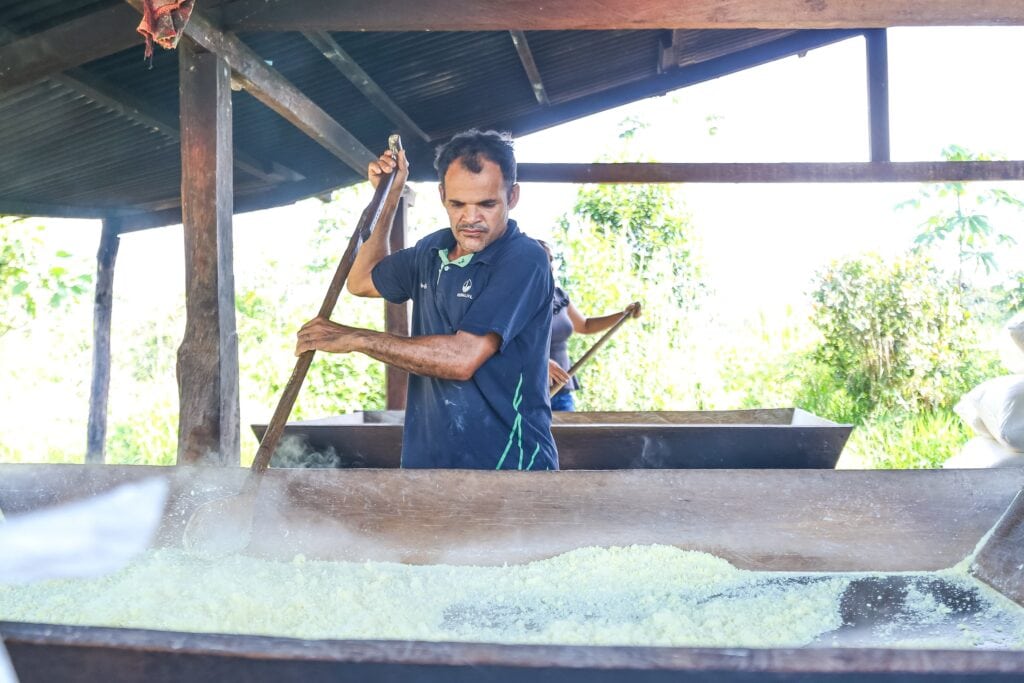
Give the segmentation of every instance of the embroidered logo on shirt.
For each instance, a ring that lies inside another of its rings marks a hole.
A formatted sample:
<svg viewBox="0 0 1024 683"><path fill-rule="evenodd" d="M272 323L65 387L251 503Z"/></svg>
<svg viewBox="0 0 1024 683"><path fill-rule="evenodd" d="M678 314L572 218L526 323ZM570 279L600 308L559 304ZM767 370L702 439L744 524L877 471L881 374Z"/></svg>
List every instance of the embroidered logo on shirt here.
<svg viewBox="0 0 1024 683"><path fill-rule="evenodd" d="M425 290L429 288L428 287L427 283L421 283L419 284L420 288Z"/></svg>
<svg viewBox="0 0 1024 683"><path fill-rule="evenodd" d="M462 286L462 292L458 293L456 296L460 298L464 298L473 299L473 295L468 293L472 286L472 279L467 279Z"/></svg>

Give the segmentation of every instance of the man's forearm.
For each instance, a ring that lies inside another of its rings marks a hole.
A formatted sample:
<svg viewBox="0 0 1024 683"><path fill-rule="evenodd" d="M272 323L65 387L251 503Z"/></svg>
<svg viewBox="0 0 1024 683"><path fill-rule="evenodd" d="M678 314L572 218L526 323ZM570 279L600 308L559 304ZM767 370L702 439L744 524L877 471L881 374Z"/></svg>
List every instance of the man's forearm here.
<svg viewBox="0 0 1024 683"><path fill-rule="evenodd" d="M384 201L376 227L369 238L360 248L353 263L348 280L348 290L354 294L362 296L372 295L375 291L372 282L371 273L374 267L390 253L390 234L395 215L400 194L391 193Z"/></svg>
<svg viewBox="0 0 1024 683"><path fill-rule="evenodd" d="M391 334L369 330L360 330L355 336L355 350L385 363L419 375L452 380L469 380L479 365L471 355L467 355L465 347L459 343L455 335L432 335L413 337L403 337Z"/></svg>

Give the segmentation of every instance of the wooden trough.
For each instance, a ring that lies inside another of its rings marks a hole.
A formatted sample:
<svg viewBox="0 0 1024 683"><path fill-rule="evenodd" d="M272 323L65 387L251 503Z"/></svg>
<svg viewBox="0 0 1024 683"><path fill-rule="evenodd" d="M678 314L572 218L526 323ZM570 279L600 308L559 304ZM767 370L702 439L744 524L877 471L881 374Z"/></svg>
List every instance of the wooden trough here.
<svg viewBox="0 0 1024 683"><path fill-rule="evenodd" d="M516 472L299 469L268 470L257 500L256 527L247 554L289 559L299 552L310 558L494 565L547 558L579 547L658 543L713 553L742 568L778 571L930 571L951 567L969 555L998 521L999 525L978 556L974 574L1020 605L1024 598L1024 470L849 471L821 470L636 470L527 473ZM855 648L752 649L538 646L390 641L313 641L263 637L6 623L0 629L23 683L50 681L342 681L754 681L1020 681L1024 675L1024 651L958 651ZM0 506L8 516L105 491L122 482L156 476L170 479L171 498L156 542L178 545L184 523L198 504L241 488L246 471L122 466L0 465Z"/></svg>
<svg viewBox="0 0 1024 683"><path fill-rule="evenodd" d="M597 470L661 468L780 468L813 469L834 467L853 427L832 422L795 408L745 410L630 412L555 412L552 431L559 454L560 468L568 470L584 469ZM397 468L400 464L404 411L367 411L320 419L288 423L285 429L285 443L270 464L276 467L298 467L315 466ZM266 424L252 425L258 439L262 439Z"/></svg>

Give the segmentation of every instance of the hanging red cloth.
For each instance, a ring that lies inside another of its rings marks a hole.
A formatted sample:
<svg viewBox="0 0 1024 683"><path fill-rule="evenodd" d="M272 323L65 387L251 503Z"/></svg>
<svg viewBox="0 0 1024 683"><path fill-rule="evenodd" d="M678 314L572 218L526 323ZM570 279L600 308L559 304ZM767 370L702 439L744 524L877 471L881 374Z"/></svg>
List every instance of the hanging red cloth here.
<svg viewBox="0 0 1024 683"><path fill-rule="evenodd" d="M175 48L182 35L185 26L192 12L194 0L143 0L143 16L137 30L145 38L146 44L145 56L147 60L152 58L154 41L166 50Z"/></svg>

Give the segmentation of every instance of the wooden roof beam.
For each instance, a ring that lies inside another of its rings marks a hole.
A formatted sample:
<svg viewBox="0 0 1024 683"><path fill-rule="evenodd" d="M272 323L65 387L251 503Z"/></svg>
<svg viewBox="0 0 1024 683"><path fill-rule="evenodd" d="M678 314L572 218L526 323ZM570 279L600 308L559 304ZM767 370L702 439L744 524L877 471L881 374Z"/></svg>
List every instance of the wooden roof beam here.
<svg viewBox="0 0 1024 683"><path fill-rule="evenodd" d="M904 162L823 162L755 163L518 163L517 177L522 182L609 183L840 183L863 182L924 182L999 181L1024 179L1024 160L959 162L939 161Z"/></svg>
<svg viewBox="0 0 1024 683"><path fill-rule="evenodd" d="M370 2L351 0L239 0L222 7L223 26L228 30L356 31L361 30L402 31L431 30L455 31L506 30L515 27L520 30L620 29L726 29L749 28L782 29L847 28L883 28L897 26L1024 25L1024 4L1017 0L989 0L969 2L958 0L861 0L857 2L808 2L804 0L733 0L724 4L721 0L644 0L566 0L546 3L496 2L489 0L377 0Z"/></svg>
<svg viewBox="0 0 1024 683"><path fill-rule="evenodd" d="M17 39L0 48L0 94L139 44L143 41L135 29L138 24L138 14L126 5L115 5L110 7L60 24L50 29Z"/></svg>
<svg viewBox="0 0 1024 683"><path fill-rule="evenodd" d="M888 91L889 83L887 37L885 29L874 29L865 32L865 37L869 115L870 161L889 161L891 157L890 152L890 113Z"/></svg>
<svg viewBox="0 0 1024 683"><path fill-rule="evenodd" d="M417 137L428 143L431 139L386 93L361 67L326 31L307 31L302 34L311 43L387 118L395 125L404 136L411 139Z"/></svg>
<svg viewBox="0 0 1024 683"><path fill-rule="evenodd" d="M294 125L362 176L370 162L377 158L361 142L282 75L267 65L262 57L233 35L220 31L200 13L193 12L184 30L186 36L204 49L223 58L236 77L235 81L241 84L250 94ZM142 0L125 0L141 14Z"/></svg>
<svg viewBox="0 0 1024 683"><path fill-rule="evenodd" d="M550 102L539 71L535 62L524 31L518 30L511 30L510 34L537 101L543 106L548 106Z"/></svg>

